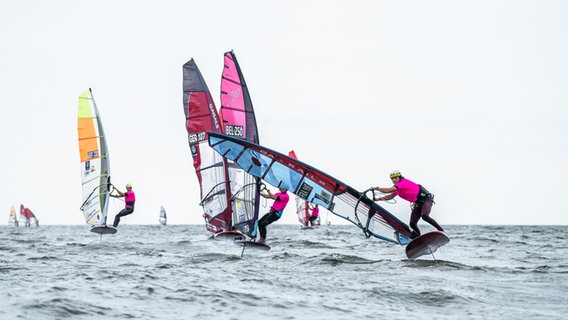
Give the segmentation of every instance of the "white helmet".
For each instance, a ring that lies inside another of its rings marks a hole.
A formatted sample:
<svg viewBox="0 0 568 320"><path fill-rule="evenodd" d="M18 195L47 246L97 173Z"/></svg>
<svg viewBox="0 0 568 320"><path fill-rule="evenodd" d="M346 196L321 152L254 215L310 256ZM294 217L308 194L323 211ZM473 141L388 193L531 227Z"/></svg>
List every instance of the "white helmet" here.
<svg viewBox="0 0 568 320"><path fill-rule="evenodd" d="M402 175L400 171L398 170L393 170L390 174L390 178L392 179L396 177L401 177Z"/></svg>

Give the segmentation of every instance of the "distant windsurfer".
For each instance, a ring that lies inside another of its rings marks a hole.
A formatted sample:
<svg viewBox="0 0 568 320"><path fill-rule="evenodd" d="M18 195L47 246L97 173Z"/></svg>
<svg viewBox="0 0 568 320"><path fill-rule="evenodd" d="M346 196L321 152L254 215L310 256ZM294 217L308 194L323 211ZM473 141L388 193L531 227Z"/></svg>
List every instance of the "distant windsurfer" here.
<svg viewBox="0 0 568 320"><path fill-rule="evenodd" d="M315 205L310 207L312 210L311 215L309 218L309 222L313 227L315 224L315 222L313 221L317 220L319 213L319 207L316 203Z"/></svg>
<svg viewBox="0 0 568 320"><path fill-rule="evenodd" d="M130 183L126 184L126 192L122 192L117 189L113 189L118 192L118 195L110 195L113 197L117 198L124 197L125 203L125 208L120 211L115 217L113 225L116 229L117 228L121 217L131 214L134 212L135 197L135 193L132 190L132 186Z"/></svg>
<svg viewBox="0 0 568 320"><path fill-rule="evenodd" d="M265 214L262 218L258 220L258 229L260 233L260 238L258 243L265 244L266 242L266 236L267 232L266 227L270 224L280 219L287 204L289 200L289 196L286 188L279 188L279 192L274 194L268 189L264 188L267 192L266 194L260 193L261 197L268 198L275 200L269 212Z"/></svg>
<svg viewBox="0 0 568 320"><path fill-rule="evenodd" d="M396 170L391 172L390 177L395 186L382 188L380 187L374 187L370 190L376 190L383 193L389 193L378 198L374 197L373 201L385 201L393 199L397 195L406 200L413 203L409 225L412 229L412 237L415 238L421 234L417 224L420 218L427 222L440 231L444 231L442 227L432 218L429 216L434 202L433 200L434 196L430 192L420 185L413 182L403 177L400 171Z"/></svg>

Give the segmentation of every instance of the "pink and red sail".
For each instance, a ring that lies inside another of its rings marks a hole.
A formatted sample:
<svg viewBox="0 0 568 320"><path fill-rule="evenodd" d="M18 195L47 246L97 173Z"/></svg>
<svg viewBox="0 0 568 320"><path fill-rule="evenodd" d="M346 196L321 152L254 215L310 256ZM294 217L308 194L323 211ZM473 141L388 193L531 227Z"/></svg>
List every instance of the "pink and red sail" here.
<svg viewBox="0 0 568 320"><path fill-rule="evenodd" d="M25 217L27 219L29 219L36 218L32 211L28 208L24 207L23 204L22 204L20 208L20 216Z"/></svg>
<svg viewBox="0 0 568 320"><path fill-rule="evenodd" d="M28 208L21 204L20 209L20 221L24 221L24 225L28 227L30 226L32 221L37 225L38 221L36 217L32 211Z"/></svg>
<svg viewBox="0 0 568 320"><path fill-rule="evenodd" d="M247 173L231 161L225 159L208 146L207 142L208 136L207 132L226 133L238 138L253 142L258 143L258 133L255 116L247 86L233 51L224 54L224 65L221 82L221 103L220 114L218 114L210 92L201 73L193 59L183 65L183 100L189 143L193 159L194 166L200 186L201 204L204 209L204 216L206 223L206 228L213 233L236 230L249 235L253 232L255 222L258 218L259 197L260 187L259 179Z"/></svg>
<svg viewBox="0 0 568 320"><path fill-rule="evenodd" d="M223 122L223 133L232 136L238 137L254 143L259 143L257 124L250 95L243 75L233 50L224 54L224 66L221 83L221 111Z"/></svg>
<svg viewBox="0 0 568 320"><path fill-rule="evenodd" d="M227 177L226 160L215 153L207 144L208 131L222 133L221 122L209 90L201 73L194 60L192 59L183 65L183 106L186 119L186 128L188 135L189 145L193 159L193 163L200 187L200 196L207 230L215 233L231 229L232 212L230 200L230 191Z"/></svg>
<svg viewBox="0 0 568 320"><path fill-rule="evenodd" d="M220 110L223 127L223 133L241 139L255 143L259 142L258 130L254 110L248 88L234 52L230 51L224 54L224 64L221 81L221 106ZM254 229L254 224L258 218L260 191L260 179L249 174L228 159L227 165L231 194L231 206L233 211L232 222L234 228L250 236Z"/></svg>

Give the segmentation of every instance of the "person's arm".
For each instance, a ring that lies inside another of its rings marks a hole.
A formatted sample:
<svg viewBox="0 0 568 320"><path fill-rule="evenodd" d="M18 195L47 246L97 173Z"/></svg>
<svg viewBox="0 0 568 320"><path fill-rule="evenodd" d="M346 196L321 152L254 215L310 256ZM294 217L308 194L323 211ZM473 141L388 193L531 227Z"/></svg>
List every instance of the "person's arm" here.
<svg viewBox="0 0 568 320"><path fill-rule="evenodd" d="M116 198L122 197L126 196L124 195L126 194L117 189L113 189L117 191L115 192L118 192L118 195L110 195Z"/></svg>
<svg viewBox="0 0 568 320"><path fill-rule="evenodd" d="M264 197L264 198L268 198L276 200L277 198L278 197L274 195L270 190L266 189L267 193L267 194L260 193L260 195Z"/></svg>
<svg viewBox="0 0 568 320"><path fill-rule="evenodd" d="M380 192L383 193L389 193L386 195L381 197L375 198L377 197L373 197L373 200L376 201L387 201L392 199L397 196L395 195L397 194L393 193L399 189L395 186L391 186L393 187L383 187L385 188L377 187L371 188L371 190L375 190Z"/></svg>
<svg viewBox="0 0 568 320"><path fill-rule="evenodd" d="M389 193L391 194L388 194L384 196L376 198L375 196L373 199L375 201L387 201L392 199L397 195L393 193Z"/></svg>
<svg viewBox="0 0 568 320"><path fill-rule="evenodd" d="M393 187L385 187L383 188L379 187L375 187L370 190L375 190L380 192L383 193L392 193L399 189L395 186L391 186Z"/></svg>

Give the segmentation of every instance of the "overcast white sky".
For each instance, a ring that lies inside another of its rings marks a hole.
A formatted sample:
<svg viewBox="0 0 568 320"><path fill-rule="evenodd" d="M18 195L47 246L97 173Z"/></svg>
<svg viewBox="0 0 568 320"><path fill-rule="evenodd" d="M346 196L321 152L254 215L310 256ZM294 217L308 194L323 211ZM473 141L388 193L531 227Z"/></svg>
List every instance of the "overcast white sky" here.
<svg viewBox="0 0 568 320"><path fill-rule="evenodd" d="M116 1L35 1L1 0L0 5L0 140L1 159L0 212L5 212L0 224L7 224L10 206L22 203L34 211L42 224L83 224L80 171L77 137L77 96L92 87L108 138L113 181L118 187L131 182L137 195L136 213L123 219L124 224L157 224L160 205L165 206L172 224L202 223L198 188L188 144L182 101L182 64L194 57L217 104L224 52L234 49L250 89L258 122L261 144L284 153L294 149L301 160L362 191L370 186L390 186L389 171L399 168L406 177L427 187L437 197L432 216L443 224L568 224L568 210L564 204L568 177L568 1L303 1ZM396 205L385 205L404 221L409 221L409 206L403 199ZM297 223L292 203L279 223ZM114 199L109 214L112 219L124 203Z"/></svg>

